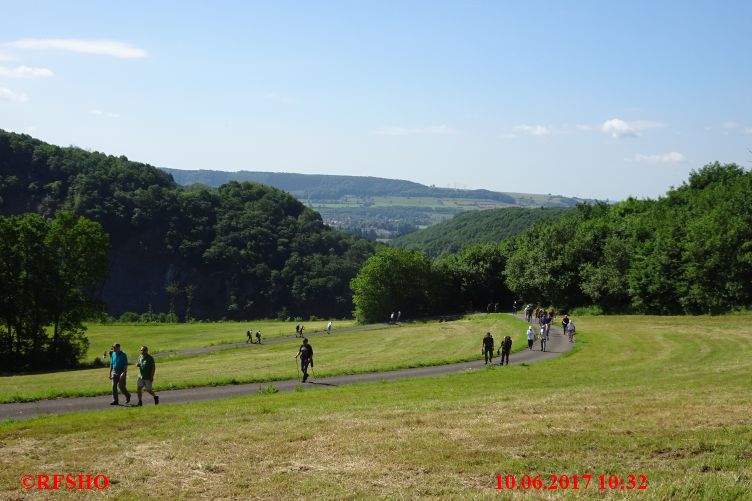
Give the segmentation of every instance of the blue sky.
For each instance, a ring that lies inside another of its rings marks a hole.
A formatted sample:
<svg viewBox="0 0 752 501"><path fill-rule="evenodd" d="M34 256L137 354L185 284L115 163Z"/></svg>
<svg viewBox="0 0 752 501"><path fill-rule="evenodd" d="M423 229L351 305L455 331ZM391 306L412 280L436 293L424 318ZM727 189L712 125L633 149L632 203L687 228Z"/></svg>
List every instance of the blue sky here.
<svg viewBox="0 0 752 501"><path fill-rule="evenodd" d="M225 2L162 2L0 1L0 128L25 133L59 145L74 145L160 166L187 169L249 170L381 176L443 186L557 194L616 200L629 196L656 197L685 180L689 172L715 160L751 167L752 155L752 2L533 1Z"/></svg>

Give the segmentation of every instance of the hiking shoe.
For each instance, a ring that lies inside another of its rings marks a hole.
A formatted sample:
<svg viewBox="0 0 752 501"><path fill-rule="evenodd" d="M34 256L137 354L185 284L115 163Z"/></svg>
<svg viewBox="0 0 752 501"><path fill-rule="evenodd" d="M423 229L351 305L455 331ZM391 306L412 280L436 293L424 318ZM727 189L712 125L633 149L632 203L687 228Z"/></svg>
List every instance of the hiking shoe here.
<svg viewBox="0 0 752 501"><path fill-rule="evenodd" d="M130 397L131 396L127 397L125 403L127 404L125 405L130 404Z"/></svg>
<svg viewBox="0 0 752 501"><path fill-rule="evenodd" d="M115 405L119 405L119 402L117 401L112 401L109 405L113 406Z"/></svg>
<svg viewBox="0 0 752 501"><path fill-rule="evenodd" d="M159 396L155 395L154 397L154 401L155 405L158 405L159 403Z"/></svg>
<svg viewBox="0 0 752 501"><path fill-rule="evenodd" d="M143 405L142 401L137 401L139 402L135 405L138 406L143 406Z"/></svg>

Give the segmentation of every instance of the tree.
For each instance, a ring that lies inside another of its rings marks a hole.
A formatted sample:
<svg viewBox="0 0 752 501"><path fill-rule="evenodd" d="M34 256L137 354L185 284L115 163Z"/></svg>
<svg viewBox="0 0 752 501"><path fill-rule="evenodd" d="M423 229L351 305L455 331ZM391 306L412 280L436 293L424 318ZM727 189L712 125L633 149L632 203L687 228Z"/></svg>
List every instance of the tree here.
<svg viewBox="0 0 752 501"><path fill-rule="evenodd" d="M350 284L354 294L355 314L358 321L366 323L373 322L382 322L389 318L391 313L399 310L412 317L424 315L431 312L431 307L434 282L430 260L424 255L396 248L385 248L367 260Z"/></svg>
<svg viewBox="0 0 752 501"><path fill-rule="evenodd" d="M83 320L98 308L91 298L97 286L103 281L107 267L106 255L108 248L107 238L100 225L71 213L59 212L53 220L47 221L38 215L30 214L8 218L0 217L0 279L2 283L0 304L0 364L14 371L30 368L43 368L66 367L76 365L89 347L84 334Z"/></svg>

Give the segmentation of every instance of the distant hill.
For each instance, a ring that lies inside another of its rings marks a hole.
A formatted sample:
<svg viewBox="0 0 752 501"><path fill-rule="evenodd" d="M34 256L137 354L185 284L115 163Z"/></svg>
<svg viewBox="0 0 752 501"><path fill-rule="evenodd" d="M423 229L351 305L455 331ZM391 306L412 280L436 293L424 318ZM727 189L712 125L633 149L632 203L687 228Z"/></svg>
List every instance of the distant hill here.
<svg viewBox="0 0 752 501"><path fill-rule="evenodd" d="M566 208L528 208L510 207L504 208L480 211L466 212L455 215L452 219L418 231L398 237L392 241L393 245L411 250L423 252L432 257L438 257L460 251L465 245L480 243L497 243L507 238L521 233L536 223L545 219L555 219L572 209Z"/></svg>
<svg viewBox="0 0 752 501"><path fill-rule="evenodd" d="M410 181L360 176L319 175L246 171L230 172L207 170L182 170L163 168L162 170L172 175L176 182L183 185L200 184L215 187L230 181L250 181L265 184L288 192L321 214L324 221L334 227L371 238L390 239L449 219L454 215L465 211L512 207L571 207L588 200L558 195L496 192L487 190L469 190L432 187Z"/></svg>

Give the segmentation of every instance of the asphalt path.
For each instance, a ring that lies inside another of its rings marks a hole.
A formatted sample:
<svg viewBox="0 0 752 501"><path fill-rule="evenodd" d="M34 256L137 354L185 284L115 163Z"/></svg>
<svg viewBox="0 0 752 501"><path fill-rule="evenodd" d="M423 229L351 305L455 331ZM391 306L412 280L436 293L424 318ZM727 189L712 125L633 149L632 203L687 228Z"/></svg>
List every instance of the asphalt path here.
<svg viewBox="0 0 752 501"><path fill-rule="evenodd" d="M455 373L484 368L484 360L433 366L403 369L391 371L317 378L313 377L304 385L297 379L291 380L219 386L210 386L158 392L161 405L198 402L255 394L261 388L267 387L271 384L281 392L293 391L300 386L306 389L337 387L349 384L393 380L416 377L427 377ZM111 395L91 397L64 398L20 403L0 404L0 420L20 420L37 416L89 411L118 411L140 409L132 404L138 399L133 390L131 405L110 406ZM532 350L524 349L510 355L510 365L531 364L550 359L570 350L574 344L569 343L560 327L552 326L547 352L540 352L540 343L536 341ZM154 405L152 397L145 393L143 402L145 406ZM281 340L285 338L273 338L268 341ZM500 361L498 355L494 362Z"/></svg>

